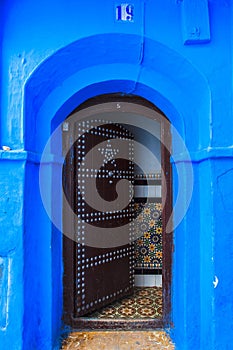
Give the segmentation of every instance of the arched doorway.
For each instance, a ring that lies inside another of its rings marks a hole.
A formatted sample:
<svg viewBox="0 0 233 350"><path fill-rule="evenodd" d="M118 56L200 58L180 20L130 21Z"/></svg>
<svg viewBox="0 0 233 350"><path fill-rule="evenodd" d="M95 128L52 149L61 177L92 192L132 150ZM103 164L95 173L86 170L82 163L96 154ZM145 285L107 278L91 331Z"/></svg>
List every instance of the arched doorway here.
<svg viewBox="0 0 233 350"><path fill-rule="evenodd" d="M145 37L146 56L152 59L138 62L137 48L141 50L141 37L124 33L120 39L118 34L103 34L83 39L66 46L41 63L33 73L25 86L25 148L27 152L27 161L25 173L25 232L31 232L24 239L24 309L25 323L31 327L25 327L24 343L29 346L45 336L49 344L56 342L60 337L63 306L63 281L61 220L62 216L60 169L63 164L62 149L59 136L56 148L47 150L45 158L43 157L45 145L50 142L53 132L76 107L88 99L101 94L110 94L117 91L125 95L132 94L143 97L161 109L169 119L172 128L177 130L180 136L176 138L172 135L172 167L174 171L173 180L174 214L178 202L180 203L183 220L175 218L173 263L172 276L172 310L173 338L180 344L184 344L188 338L192 337L200 325L196 322L203 313L211 318L211 307L206 314L206 304L211 305L211 293L204 292L213 285L209 282L212 275L207 273L212 259L206 260L207 254L206 250L200 251L201 230L199 217L205 217L205 213L198 209L197 220L193 221L193 211L197 214L194 208L185 216L190 200L190 194L186 191L192 187L192 161L194 156L195 173L199 174L194 152L189 155L187 148L191 151L197 150L200 145L204 146L208 144L207 134L203 132L208 126L208 118L203 119L202 116L211 114L210 92L208 83L198 70L182 55L154 40ZM190 304L190 300L203 294L203 302ZM125 54L125 41L133 48L132 55ZM45 173L44 183L37 181L39 171ZM84 46L88 47L92 54L80 54ZM101 53L107 48L113 54L109 57ZM195 201L199 200L200 191L195 191ZM123 64L118 64L119 53L123 60ZM198 239L193 240L193 231L197 233ZM180 171L181 177L176 176L176 169ZM54 187L53 197L49 196ZM170 288L167 293L170 301ZM199 291L200 280L203 285ZM54 217L50 212L55 209ZM176 74L181 69L183 74ZM183 146L178 140L183 139ZM50 176L54 170L55 177ZM180 187L186 190L179 192ZM211 250L207 251L211 258ZM64 66L71 69L64 70ZM56 73L52 68L56 66ZM183 80L184 75L189 78ZM181 186L179 179L183 180ZM201 322L206 319L201 317ZM196 87L190 90L190 86ZM27 322L29 316L31 322Z"/></svg>
<svg viewBox="0 0 233 350"><path fill-rule="evenodd" d="M63 152L65 159L63 170L63 185L64 197L63 216L64 278L63 282L64 292L64 321L75 328L113 328L118 329L162 327L170 323L170 302L172 246L172 233L167 231L167 222L171 219L172 195L170 156L170 125L165 115L152 104L141 98L134 96L122 96L115 94L97 96L89 100L76 109L63 123ZM124 298L136 294L135 290L145 293L155 289L159 292L162 306L159 312L148 305L142 313L131 310L134 315L130 318L126 315L109 319L105 316L97 317L95 312Z"/></svg>

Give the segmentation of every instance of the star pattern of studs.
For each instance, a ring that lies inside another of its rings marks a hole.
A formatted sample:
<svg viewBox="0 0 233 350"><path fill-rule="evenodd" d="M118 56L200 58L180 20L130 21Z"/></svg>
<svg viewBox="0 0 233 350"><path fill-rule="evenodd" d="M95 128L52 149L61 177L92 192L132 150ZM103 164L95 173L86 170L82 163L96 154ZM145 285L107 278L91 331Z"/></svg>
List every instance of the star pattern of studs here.
<svg viewBox="0 0 233 350"><path fill-rule="evenodd" d="M110 140L108 140L106 146L107 147L102 148L98 148L98 150L101 154L102 155L104 156L104 162L105 164L112 160L114 161L114 157L119 153L119 149L116 149L112 147Z"/></svg>

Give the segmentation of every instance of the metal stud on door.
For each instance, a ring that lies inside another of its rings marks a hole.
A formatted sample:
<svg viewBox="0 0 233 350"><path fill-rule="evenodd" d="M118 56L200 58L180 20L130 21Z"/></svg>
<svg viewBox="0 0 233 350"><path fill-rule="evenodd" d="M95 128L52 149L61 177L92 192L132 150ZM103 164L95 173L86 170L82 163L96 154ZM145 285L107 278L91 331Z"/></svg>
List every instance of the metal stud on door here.
<svg viewBox="0 0 233 350"><path fill-rule="evenodd" d="M133 292L134 280L133 221L134 215L132 201L131 184L134 178L133 163L133 135L122 126L102 120L90 120L75 123L74 128L76 142L74 146L75 170L75 191L74 210L76 214L75 229L76 240L75 277L75 299L74 311L75 317L85 315Z"/></svg>

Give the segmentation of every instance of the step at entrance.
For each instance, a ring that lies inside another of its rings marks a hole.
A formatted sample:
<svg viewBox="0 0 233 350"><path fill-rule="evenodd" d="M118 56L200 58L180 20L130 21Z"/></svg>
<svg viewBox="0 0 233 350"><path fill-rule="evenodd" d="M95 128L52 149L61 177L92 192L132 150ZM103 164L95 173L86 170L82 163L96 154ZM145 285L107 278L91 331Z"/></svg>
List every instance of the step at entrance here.
<svg viewBox="0 0 233 350"><path fill-rule="evenodd" d="M94 350L98 349L105 350L152 350L167 349L171 350L175 349L168 335L163 331L117 331L102 331L94 332L91 331L87 332L74 332L69 335L67 339L64 340L61 350Z"/></svg>

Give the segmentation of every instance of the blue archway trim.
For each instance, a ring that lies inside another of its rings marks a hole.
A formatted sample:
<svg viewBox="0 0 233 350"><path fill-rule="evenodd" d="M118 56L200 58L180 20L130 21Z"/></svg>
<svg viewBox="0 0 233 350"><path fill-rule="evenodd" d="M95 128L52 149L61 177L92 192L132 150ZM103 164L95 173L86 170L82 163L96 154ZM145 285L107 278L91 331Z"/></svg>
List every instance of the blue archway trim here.
<svg viewBox="0 0 233 350"><path fill-rule="evenodd" d="M77 98L78 92L88 86L99 83L116 80L122 81L122 85L112 85L104 93L118 92L142 95L147 99L158 105L165 113L169 113L168 117L174 125L179 129L182 123L183 136L185 128L198 129L201 122L205 133L200 130L199 147L209 146L209 138L210 134L205 131L209 129L210 109L210 94L207 82L198 70L179 54L158 42L145 38L142 52L141 37L136 35L128 34L105 34L88 37L73 43L58 51L39 65L27 81L25 89L25 109L26 123L25 146L26 150L33 150L35 135L43 125L38 117L39 112L49 98L49 112L53 112L48 117L50 121L60 108L66 109L67 101ZM206 126L199 120L204 112L206 116ZM83 99L98 94L94 91L88 96L83 95ZM69 89L64 85L70 81ZM154 93L148 93L149 87ZM183 119L177 121L178 116ZM84 73L79 76L80 71ZM78 98L76 105L80 102Z"/></svg>

